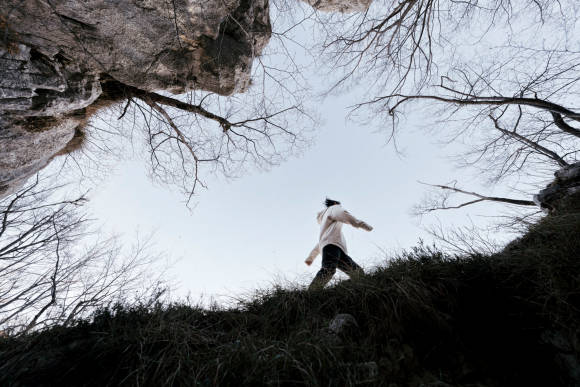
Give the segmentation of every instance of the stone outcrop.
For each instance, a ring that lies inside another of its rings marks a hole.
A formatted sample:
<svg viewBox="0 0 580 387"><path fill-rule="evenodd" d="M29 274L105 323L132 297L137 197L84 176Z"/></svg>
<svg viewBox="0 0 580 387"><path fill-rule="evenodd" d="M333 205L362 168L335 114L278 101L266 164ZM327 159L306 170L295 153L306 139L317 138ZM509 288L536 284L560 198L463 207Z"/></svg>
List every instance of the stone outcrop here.
<svg viewBox="0 0 580 387"><path fill-rule="evenodd" d="M269 39L271 31L267 0L174 0L170 3L151 0L110 1L104 0L77 1L73 0L53 0L45 2L8 0L3 2L2 11L10 40L30 46L50 61L56 60L62 62L71 61L83 66L92 73L107 74L119 82L147 90L168 90L179 93L196 87L222 94L230 94L237 91L242 91L249 85L249 71L254 56L259 55Z"/></svg>
<svg viewBox="0 0 580 387"><path fill-rule="evenodd" d="M364 11L368 9L373 0L302 0L310 4L314 8L320 11L329 12L336 12L347 13L360 12Z"/></svg>
<svg viewBox="0 0 580 387"><path fill-rule="evenodd" d="M568 212L580 210L580 162L566 166L555 172L555 180L544 189L534 196L534 202L547 212L552 213L565 211Z"/></svg>
<svg viewBox="0 0 580 387"><path fill-rule="evenodd" d="M253 58L259 55L269 40L271 29L267 0L174 0L170 2L147 0L114 1L102 0L53 0L42 2L31 0L4 0L0 6L0 196L13 192L28 177L43 167L73 139L93 111L121 98L106 93L106 83L111 82L149 91L162 90L178 93L193 89L201 89L225 95L245 91L249 85Z"/></svg>

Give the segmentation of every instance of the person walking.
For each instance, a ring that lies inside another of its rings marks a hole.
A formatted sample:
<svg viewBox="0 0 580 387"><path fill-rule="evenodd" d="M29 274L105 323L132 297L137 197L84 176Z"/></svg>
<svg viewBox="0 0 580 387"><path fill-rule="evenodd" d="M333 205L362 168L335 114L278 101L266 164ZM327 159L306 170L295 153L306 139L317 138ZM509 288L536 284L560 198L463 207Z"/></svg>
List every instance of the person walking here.
<svg viewBox="0 0 580 387"><path fill-rule="evenodd" d="M320 226L319 242L313 249L305 261L309 267L321 251L322 253L322 266L310 285L309 289L323 288L331 279L335 273L337 268L351 277L365 273L362 268L347 254L346 242L341 230L343 222L357 228L361 228L370 232L373 228L364 221L357 219L342 207L340 202L326 198L325 202L326 209L317 214L317 220Z"/></svg>

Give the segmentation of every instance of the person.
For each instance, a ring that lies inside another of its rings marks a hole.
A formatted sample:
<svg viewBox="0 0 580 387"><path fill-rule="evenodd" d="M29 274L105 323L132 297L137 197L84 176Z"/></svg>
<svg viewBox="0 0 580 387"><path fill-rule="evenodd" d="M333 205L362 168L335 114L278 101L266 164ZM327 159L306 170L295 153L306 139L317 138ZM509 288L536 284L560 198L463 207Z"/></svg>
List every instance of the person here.
<svg viewBox="0 0 580 387"><path fill-rule="evenodd" d="M343 223L348 224L356 228L361 228L370 232L373 228L364 221L357 219L342 207L340 202L327 198L325 201L326 209L317 214L317 220L320 226L319 242L313 249L305 261L309 267L321 251L322 253L322 266L310 285L309 289L323 288L331 279L335 273L337 268L351 277L365 273L362 268L347 254L346 242L341 229Z"/></svg>

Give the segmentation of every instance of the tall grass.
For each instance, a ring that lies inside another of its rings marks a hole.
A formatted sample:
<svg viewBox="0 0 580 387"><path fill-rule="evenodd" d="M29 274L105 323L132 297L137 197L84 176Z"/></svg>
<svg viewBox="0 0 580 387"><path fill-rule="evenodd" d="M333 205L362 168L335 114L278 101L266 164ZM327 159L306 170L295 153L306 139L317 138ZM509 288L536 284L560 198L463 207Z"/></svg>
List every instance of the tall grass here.
<svg viewBox="0 0 580 387"><path fill-rule="evenodd" d="M97 312L90 321L80 321L71 328L57 328L20 337L10 337L0 340L0 385L83 385L210 386L267 385L352 386L356 385L421 386L450 384L459 386L580 385L580 215L548 216L504 251L495 255L450 256L423 246L403 254L364 276L321 290L275 287L262 291L230 308L204 308L181 304L142 306L118 306ZM336 335L328 330L329 322L339 313L349 313L357 319L358 327Z"/></svg>

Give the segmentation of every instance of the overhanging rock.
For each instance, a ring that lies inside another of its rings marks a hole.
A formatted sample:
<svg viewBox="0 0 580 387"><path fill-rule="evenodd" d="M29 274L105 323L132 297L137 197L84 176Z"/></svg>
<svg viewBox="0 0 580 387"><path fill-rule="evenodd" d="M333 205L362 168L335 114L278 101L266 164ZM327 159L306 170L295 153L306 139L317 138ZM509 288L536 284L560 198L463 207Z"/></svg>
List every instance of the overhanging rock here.
<svg viewBox="0 0 580 387"><path fill-rule="evenodd" d="M64 148L86 121L98 98L103 102L102 84L110 80L147 91L164 90L179 94L194 89L201 89L225 95L244 91L249 87L252 62L255 56L260 55L271 35L268 0L175 0L169 3L152 0L110 1L104 0L54 0L43 2L32 0L5 0L0 3L0 146L0 197L14 191L30 176L42 168Z"/></svg>

